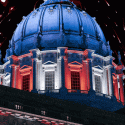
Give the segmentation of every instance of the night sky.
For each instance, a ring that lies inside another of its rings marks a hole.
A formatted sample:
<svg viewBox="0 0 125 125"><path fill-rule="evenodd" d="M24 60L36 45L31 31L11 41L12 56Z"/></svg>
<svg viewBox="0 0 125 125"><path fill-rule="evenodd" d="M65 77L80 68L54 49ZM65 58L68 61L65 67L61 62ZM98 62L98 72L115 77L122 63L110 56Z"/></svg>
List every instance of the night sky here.
<svg viewBox="0 0 125 125"><path fill-rule="evenodd" d="M125 36L125 26L124 1L117 2L119 1L115 0L70 0L72 1L80 8L81 8L85 11L91 16L96 18L97 23L99 24L103 31L106 38L106 41L109 41L110 46L113 51L113 55L116 59L115 58L114 62L117 63L117 57L118 49L121 53L122 59L122 63L125 64ZM38 8L43 2L43 0L0 0L0 43L2 54L3 59L5 55L5 50L7 49L9 44L9 40L11 40L13 33L15 30L17 26L17 24L21 22L23 16L26 16L34 10L34 8Z"/></svg>

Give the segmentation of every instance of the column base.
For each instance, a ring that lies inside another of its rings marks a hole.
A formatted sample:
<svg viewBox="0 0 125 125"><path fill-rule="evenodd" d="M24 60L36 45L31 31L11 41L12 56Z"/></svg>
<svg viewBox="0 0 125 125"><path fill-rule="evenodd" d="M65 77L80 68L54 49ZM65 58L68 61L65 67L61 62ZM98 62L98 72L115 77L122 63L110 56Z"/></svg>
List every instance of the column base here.
<svg viewBox="0 0 125 125"><path fill-rule="evenodd" d="M35 89L34 89L32 90L31 91L31 92L36 93L37 93L39 92Z"/></svg>
<svg viewBox="0 0 125 125"><path fill-rule="evenodd" d="M61 87L59 91L61 94L67 94L67 89L65 87Z"/></svg>

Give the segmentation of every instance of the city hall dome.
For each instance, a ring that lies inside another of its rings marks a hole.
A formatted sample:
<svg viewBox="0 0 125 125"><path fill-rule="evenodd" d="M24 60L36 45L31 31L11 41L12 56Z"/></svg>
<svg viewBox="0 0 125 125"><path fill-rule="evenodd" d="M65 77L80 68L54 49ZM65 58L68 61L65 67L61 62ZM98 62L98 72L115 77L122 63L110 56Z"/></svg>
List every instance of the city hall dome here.
<svg viewBox="0 0 125 125"><path fill-rule="evenodd" d="M29 50L33 49L38 48L41 50L47 50L54 49L58 47L67 47L70 49L82 50L89 49L95 50L95 53L105 56L109 55L110 52L109 45L106 41L104 34L100 27L94 18L84 11L76 7L76 5L68 0L48 0L41 4L40 7L31 12L30 14L25 17L23 17L22 21L18 24L16 29L11 40L10 39L9 49L7 49L7 53L6 56L17 55L17 56L25 54L29 52Z"/></svg>
<svg viewBox="0 0 125 125"><path fill-rule="evenodd" d="M22 20L18 25L9 43L9 47L6 51L5 63L2 65L0 65L0 81L1 85L7 86L21 90L35 93L58 99L72 101L76 103L109 111L115 111L125 106L125 87L123 81L124 76L123 71L123 67L124 67L120 61L121 59L120 53L118 53L118 66L113 60L112 51L110 48L109 42L107 42L101 29L96 20L84 11L76 7L73 3L68 0L47 0L38 8L22 19ZM14 105L19 104L16 102L14 102ZM5 90L10 92L8 88ZM49 112L53 114L53 110ZM44 106L39 109L43 108L44 110ZM23 103L18 103L21 105ZM33 106L31 103L31 107ZM48 107L46 110L48 111ZM63 112L63 110L59 110ZM42 111L38 111L39 113Z"/></svg>

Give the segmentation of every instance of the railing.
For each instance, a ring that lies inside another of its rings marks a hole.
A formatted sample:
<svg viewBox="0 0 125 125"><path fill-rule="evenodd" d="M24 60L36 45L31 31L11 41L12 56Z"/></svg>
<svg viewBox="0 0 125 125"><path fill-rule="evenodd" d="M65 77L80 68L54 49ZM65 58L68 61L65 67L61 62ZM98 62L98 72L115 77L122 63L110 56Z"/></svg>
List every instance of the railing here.
<svg viewBox="0 0 125 125"><path fill-rule="evenodd" d="M96 92L96 95L99 96L100 96L111 99L112 97L112 96L102 93Z"/></svg>
<svg viewBox="0 0 125 125"><path fill-rule="evenodd" d="M51 93L60 93L60 89L55 89L51 90L38 90L38 94ZM81 90L71 89L67 89L67 92L70 93L77 93L88 94L88 90Z"/></svg>
<svg viewBox="0 0 125 125"><path fill-rule="evenodd" d="M79 90L71 89L67 89L67 92L70 93L77 93L88 94L88 90Z"/></svg>
<svg viewBox="0 0 125 125"><path fill-rule="evenodd" d="M59 93L59 89L54 89L50 90L38 90L38 94L43 94L48 92L49 93Z"/></svg>
<svg viewBox="0 0 125 125"><path fill-rule="evenodd" d="M111 99L112 97L113 96L107 95L105 93L105 97Z"/></svg>
<svg viewBox="0 0 125 125"><path fill-rule="evenodd" d="M99 96L103 96L105 94L97 92L96 91L96 95Z"/></svg>

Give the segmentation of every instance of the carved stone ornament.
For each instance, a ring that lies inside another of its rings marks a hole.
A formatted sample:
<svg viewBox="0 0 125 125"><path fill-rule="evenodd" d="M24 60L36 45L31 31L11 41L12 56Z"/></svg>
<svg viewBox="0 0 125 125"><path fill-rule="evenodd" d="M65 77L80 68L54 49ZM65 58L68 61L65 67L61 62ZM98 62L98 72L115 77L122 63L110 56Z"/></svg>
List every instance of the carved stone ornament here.
<svg viewBox="0 0 125 125"><path fill-rule="evenodd" d="M72 11L70 7L67 7L66 9L69 14L72 14Z"/></svg>
<svg viewBox="0 0 125 125"><path fill-rule="evenodd" d="M50 7L48 10L49 14L53 14L54 13L54 9L56 8Z"/></svg>

